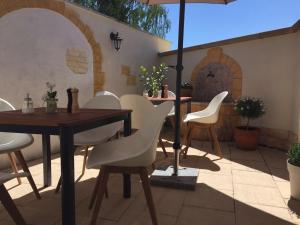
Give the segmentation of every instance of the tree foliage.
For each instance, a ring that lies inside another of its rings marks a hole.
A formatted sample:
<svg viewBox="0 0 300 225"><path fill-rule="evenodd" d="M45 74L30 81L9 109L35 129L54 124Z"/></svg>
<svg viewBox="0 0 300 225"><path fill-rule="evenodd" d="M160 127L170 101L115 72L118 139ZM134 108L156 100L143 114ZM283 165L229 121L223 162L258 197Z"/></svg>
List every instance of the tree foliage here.
<svg viewBox="0 0 300 225"><path fill-rule="evenodd" d="M88 8L90 8L106 15L113 17L122 22L129 24L135 28L139 28L145 31L149 32L158 36L164 38L169 31L171 26L171 22L168 18L168 12L166 8L162 6L158 5L149 6L140 3L135 0L68 0L74 2Z"/></svg>

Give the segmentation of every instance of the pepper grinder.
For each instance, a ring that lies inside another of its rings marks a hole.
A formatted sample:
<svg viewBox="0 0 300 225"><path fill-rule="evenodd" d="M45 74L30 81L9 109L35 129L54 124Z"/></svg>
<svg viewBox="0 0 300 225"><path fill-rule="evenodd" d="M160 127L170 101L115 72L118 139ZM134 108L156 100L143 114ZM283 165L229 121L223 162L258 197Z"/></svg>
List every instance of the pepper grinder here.
<svg viewBox="0 0 300 225"><path fill-rule="evenodd" d="M71 89L72 99L72 113L75 113L79 111L78 95L79 90L77 88L73 88Z"/></svg>
<svg viewBox="0 0 300 225"><path fill-rule="evenodd" d="M72 101L73 103L72 98L72 91L70 90L72 90L70 87L68 90L67 88L68 103L67 107L67 111L68 113L72 113Z"/></svg>

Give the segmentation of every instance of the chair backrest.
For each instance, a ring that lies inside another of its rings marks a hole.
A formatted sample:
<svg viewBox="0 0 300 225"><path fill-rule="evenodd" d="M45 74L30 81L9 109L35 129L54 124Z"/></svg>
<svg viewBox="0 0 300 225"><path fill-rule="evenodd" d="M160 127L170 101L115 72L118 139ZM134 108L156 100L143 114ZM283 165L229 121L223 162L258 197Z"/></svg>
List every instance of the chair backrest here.
<svg viewBox="0 0 300 225"><path fill-rule="evenodd" d="M212 117L215 117L212 120L216 122L218 121L219 112L220 110L221 104L225 98L228 94L228 91L223 91L225 92L222 92L217 95L211 100L209 104L205 110L206 111L210 113Z"/></svg>
<svg viewBox="0 0 300 225"><path fill-rule="evenodd" d="M123 109L129 109L133 110L131 116L131 122L132 120L131 127L134 129L140 129L144 126L144 122L147 120L149 113L153 111L154 110L154 106L153 105L149 100L142 96L129 94L130 95L125 95L121 96L120 101L122 110Z"/></svg>
<svg viewBox="0 0 300 225"><path fill-rule="evenodd" d="M0 111L6 111L15 110L15 109L10 103L5 100L1 98L0 99Z"/></svg>
<svg viewBox="0 0 300 225"><path fill-rule="evenodd" d="M113 96L118 99L120 98L115 94L111 92L107 91L101 91L97 92L95 96L99 96L108 95Z"/></svg>
<svg viewBox="0 0 300 225"><path fill-rule="evenodd" d="M83 107L86 108L106 109L120 109L121 107L120 103L119 98L116 97L112 95L98 95L100 96L96 96L89 100Z"/></svg>
<svg viewBox="0 0 300 225"><path fill-rule="evenodd" d="M0 144L7 145L10 143L13 143L14 140L18 138L21 138L26 140L33 141L33 139L32 135L27 134L11 133L0 132ZM15 110L14 106L7 101L1 98L0 99L0 111L8 111Z"/></svg>
<svg viewBox="0 0 300 225"><path fill-rule="evenodd" d="M159 136L165 119L173 106L173 102L165 102L155 107L153 106L152 105L153 109L150 113L149 111L146 118L145 116L144 126L138 131L137 135L142 142L145 147L145 152L142 153L142 157L143 165L148 166L152 164L155 161L156 157L156 150Z"/></svg>

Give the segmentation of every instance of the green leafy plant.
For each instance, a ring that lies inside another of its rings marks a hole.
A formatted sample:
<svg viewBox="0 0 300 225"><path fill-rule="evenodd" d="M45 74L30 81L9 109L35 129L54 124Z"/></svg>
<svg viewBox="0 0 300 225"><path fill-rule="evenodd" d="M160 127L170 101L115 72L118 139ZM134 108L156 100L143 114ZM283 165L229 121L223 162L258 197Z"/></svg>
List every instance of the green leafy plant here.
<svg viewBox="0 0 300 225"><path fill-rule="evenodd" d="M158 92L166 79L167 78L166 75L168 71L168 66L165 64L163 63L158 66L154 66L152 67L152 71L149 71L143 66L140 67L140 76L139 74L140 79L144 86L147 91L152 91L153 94Z"/></svg>
<svg viewBox="0 0 300 225"><path fill-rule="evenodd" d="M235 101L234 104L234 108L237 113L246 120L246 129L248 130L249 128L250 120L252 120L260 117L265 114L264 104L262 100L257 98L245 97Z"/></svg>
<svg viewBox="0 0 300 225"><path fill-rule="evenodd" d="M54 89L56 85L49 82L47 82L46 85L48 89L46 94L43 96L43 100L46 101L53 100L57 100L57 91L54 91Z"/></svg>
<svg viewBox="0 0 300 225"><path fill-rule="evenodd" d="M288 152L288 157L289 163L293 164L292 165L300 167L300 143L297 143L293 144L290 148Z"/></svg>

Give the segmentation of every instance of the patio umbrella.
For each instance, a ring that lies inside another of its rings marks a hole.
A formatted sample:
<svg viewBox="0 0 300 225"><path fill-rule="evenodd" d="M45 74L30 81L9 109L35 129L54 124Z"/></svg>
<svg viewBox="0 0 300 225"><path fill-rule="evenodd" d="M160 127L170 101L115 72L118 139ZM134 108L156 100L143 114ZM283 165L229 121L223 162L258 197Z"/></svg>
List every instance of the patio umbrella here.
<svg viewBox="0 0 300 225"><path fill-rule="evenodd" d="M180 100L181 80L183 68L182 62L183 56L183 45L184 31L185 11L185 7L186 3L197 3L220 4L227 4L236 0L138 0L141 2L149 5L160 4L176 4L180 3L179 26L178 42L177 59L176 72L177 70L176 85L176 91L175 114L175 131L174 142L173 146L175 155L174 160L174 164L172 168L173 172L170 176L170 167L164 172L154 172L158 180L152 183L165 186L170 186L182 188L194 188L193 183L196 183L196 178L198 175L198 171L191 169L184 168L180 173L179 168L179 152L181 148L180 137ZM178 179L181 175L184 176L183 179Z"/></svg>

